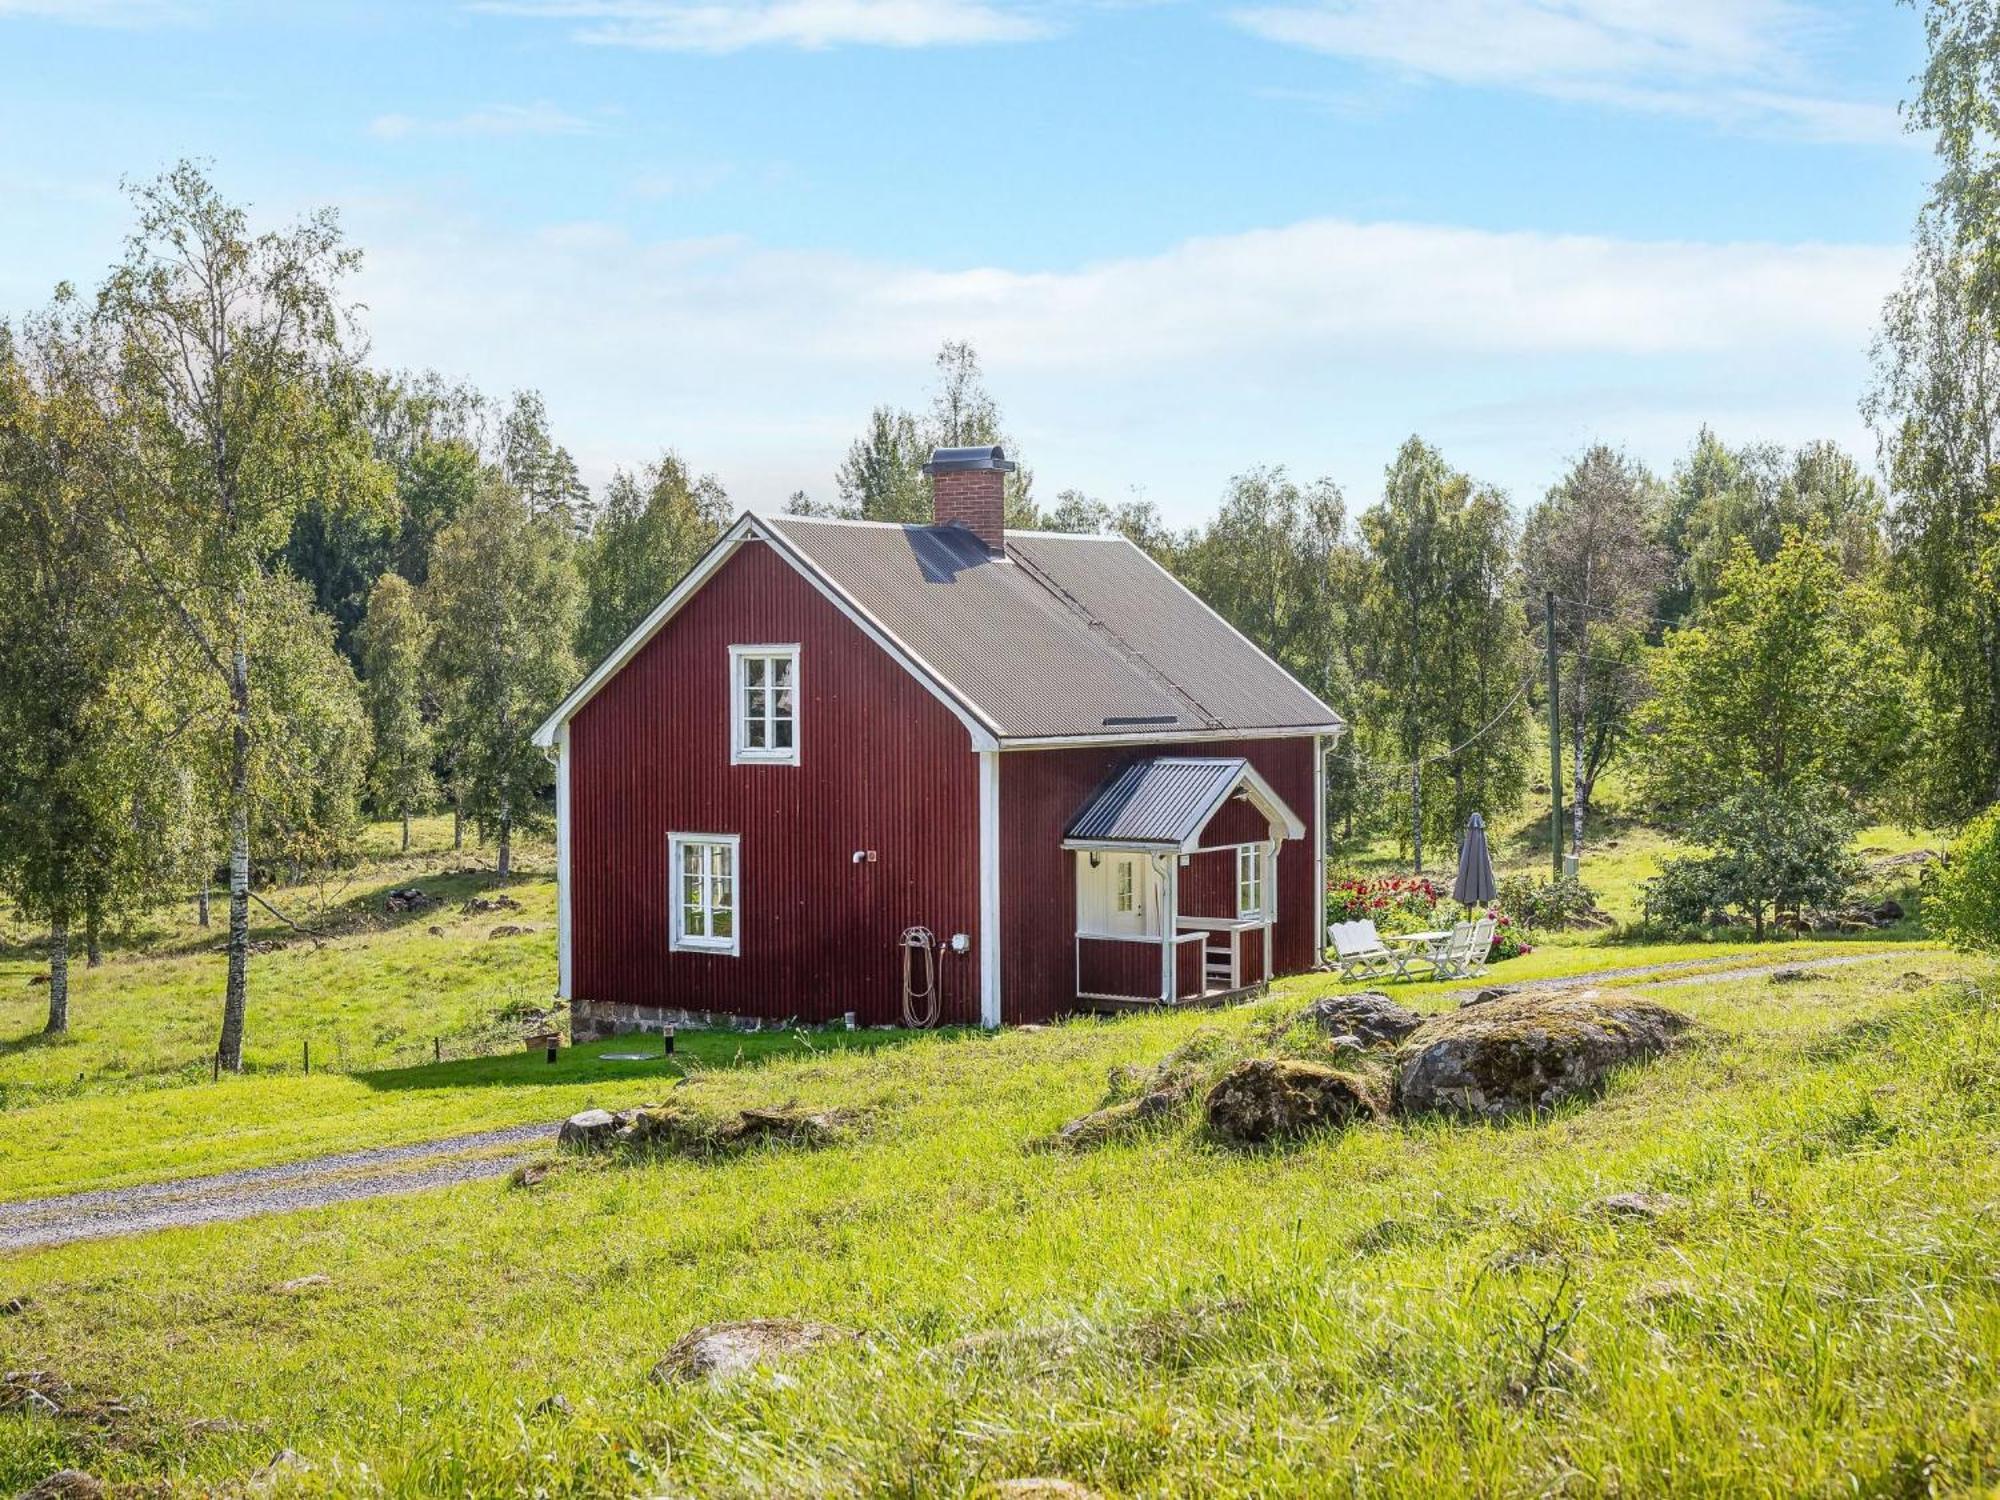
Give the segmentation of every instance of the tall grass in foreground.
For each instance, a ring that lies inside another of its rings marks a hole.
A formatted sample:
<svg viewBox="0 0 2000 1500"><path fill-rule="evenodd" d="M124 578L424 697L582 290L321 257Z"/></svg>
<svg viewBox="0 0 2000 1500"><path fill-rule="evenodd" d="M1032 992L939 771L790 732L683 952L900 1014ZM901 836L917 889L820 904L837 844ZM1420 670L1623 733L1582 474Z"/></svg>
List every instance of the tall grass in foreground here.
<svg viewBox="0 0 2000 1500"><path fill-rule="evenodd" d="M1977 1488L2000 1474L2000 1163L2000 1039L1985 967L1928 952L1775 986L1761 980L1660 993L1703 1023L1698 1038L1664 1061L1626 1073L1603 1100L1510 1128L1382 1124L1264 1154L1219 1149L1191 1122L1085 1157L1048 1156L1027 1144L1103 1098L1108 1067L1153 1061L1200 1029L1258 1027L1297 998L1221 1015L1169 1015L795 1060L705 1077L688 1097L711 1110L791 1099L864 1111L856 1143L816 1154L761 1152L719 1163L575 1164L533 1191L486 1185L293 1217L38 1253L0 1265L0 1292L33 1298L26 1314L0 1322L0 1367L52 1364L81 1389L145 1403L101 1427L0 1415L0 1489L24 1485L64 1461L193 1493L242 1480L284 1445L311 1460L280 1491L950 1495L1003 1475L1061 1473L1116 1494L1916 1494ZM645 1373L678 1334L712 1319L784 1313L863 1329L869 1341L728 1385L661 1389ZM1679 1198L1658 1220L1613 1218L1594 1205L1628 1189ZM273 1288L311 1271L331 1280L303 1294Z"/></svg>

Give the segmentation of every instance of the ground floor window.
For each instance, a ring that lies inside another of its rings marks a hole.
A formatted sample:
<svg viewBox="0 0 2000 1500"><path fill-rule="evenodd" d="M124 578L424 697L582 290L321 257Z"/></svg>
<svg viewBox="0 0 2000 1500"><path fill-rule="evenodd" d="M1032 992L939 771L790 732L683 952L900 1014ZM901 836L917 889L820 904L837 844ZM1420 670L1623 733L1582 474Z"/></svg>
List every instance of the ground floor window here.
<svg viewBox="0 0 2000 1500"><path fill-rule="evenodd" d="M1264 915L1264 865L1262 848L1255 845L1238 846L1237 860L1238 917L1258 917Z"/></svg>
<svg viewBox="0 0 2000 1500"><path fill-rule="evenodd" d="M671 948L733 954L741 952L737 908L739 840L735 835L677 833L669 834L672 912Z"/></svg>

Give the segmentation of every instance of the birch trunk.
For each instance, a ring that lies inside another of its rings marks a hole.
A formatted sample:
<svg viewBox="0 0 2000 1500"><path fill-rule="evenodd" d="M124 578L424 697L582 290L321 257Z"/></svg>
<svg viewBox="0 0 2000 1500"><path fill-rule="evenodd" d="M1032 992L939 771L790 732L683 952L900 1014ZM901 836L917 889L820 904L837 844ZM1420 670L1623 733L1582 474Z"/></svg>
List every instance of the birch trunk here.
<svg viewBox="0 0 2000 1500"><path fill-rule="evenodd" d="M85 931L86 963L88 968L94 969L102 964L99 908L94 897L86 900Z"/></svg>
<svg viewBox="0 0 2000 1500"><path fill-rule="evenodd" d="M248 817L249 789L250 709L247 654L239 625L231 657L230 689L233 719L230 764L229 811L229 924L227 972L223 1018L218 1045L219 1066L240 1073L247 998L247 965L249 941L250 842Z"/></svg>
<svg viewBox="0 0 2000 1500"><path fill-rule="evenodd" d="M408 853L411 843L411 815L406 807L402 815L401 848L403 853Z"/></svg>
<svg viewBox="0 0 2000 1500"><path fill-rule="evenodd" d="M455 801L453 808L453 824L452 847L455 852L463 850L463 817L462 810Z"/></svg>
<svg viewBox="0 0 2000 1500"><path fill-rule="evenodd" d="M205 930L210 926L211 915L210 911L211 893L209 886L205 880L198 893L197 902L197 920L199 928Z"/></svg>
<svg viewBox="0 0 2000 1500"><path fill-rule="evenodd" d="M1571 718L1572 760L1572 854L1580 860L1583 844L1587 794L1585 762L1587 705L1588 701L1587 607L1579 610L1576 660L1574 673L1575 703ZM1593 596L1586 585L1585 600Z"/></svg>
<svg viewBox="0 0 2000 1500"><path fill-rule="evenodd" d="M1412 825L1413 870L1415 874L1422 875L1423 869L1421 764L1414 766L1411 773Z"/></svg>
<svg viewBox="0 0 2000 1500"><path fill-rule="evenodd" d="M60 914L51 919L49 951L49 1011L44 1034L53 1035L67 1034L68 1026L69 974L68 952L69 948L68 923L66 914Z"/></svg>
<svg viewBox="0 0 2000 1500"><path fill-rule="evenodd" d="M511 806L508 798L503 795L499 802L498 825L497 873L504 880L510 876L512 856L511 837Z"/></svg>

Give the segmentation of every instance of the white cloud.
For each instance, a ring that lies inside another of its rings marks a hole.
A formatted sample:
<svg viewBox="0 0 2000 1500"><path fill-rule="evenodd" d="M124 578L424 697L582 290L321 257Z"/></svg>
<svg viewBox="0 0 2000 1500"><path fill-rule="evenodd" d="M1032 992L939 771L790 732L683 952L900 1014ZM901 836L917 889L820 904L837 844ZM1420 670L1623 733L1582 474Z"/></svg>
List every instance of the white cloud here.
<svg viewBox="0 0 2000 1500"><path fill-rule="evenodd" d="M593 222L515 237L399 205L355 213L356 239L372 247L364 288L378 356L394 364L435 365L493 388L540 385L577 450L604 470L674 443L725 477L739 501L774 504L800 482L823 494L840 452L874 401L917 401L938 342L964 336L978 346L1013 427L1052 491L1075 482L1111 494L1139 482L1174 509L1184 487L1204 506L1230 471L1257 460L1330 470L1364 494L1398 438L1415 429L1462 446L1464 463L1523 494L1547 482L1546 466L1588 437L1693 430L1694 420L1786 440L1822 433L1854 442L1867 339L1904 257L1896 246L1648 241L1328 220L1184 242L1158 253L1045 272L931 268L829 253L770 249L740 238L646 242Z"/></svg>
<svg viewBox="0 0 2000 1500"><path fill-rule="evenodd" d="M1789 0L1428 0L1417 6L1398 0L1295 0L1238 8L1231 16L1239 26L1267 40L1451 83L1508 88L1639 111L1706 119L1722 125L1823 142L1883 142L1902 135L1894 108L1886 103L1829 97L1811 87L1807 54L1824 25Z"/></svg>
<svg viewBox="0 0 2000 1500"><path fill-rule="evenodd" d="M457 137L501 137L531 135L573 135L589 133L597 127L591 122L543 100L529 105L494 105L449 118L426 118L403 114L383 114L369 123L369 133L388 141L416 136Z"/></svg>
<svg viewBox="0 0 2000 1500"><path fill-rule="evenodd" d="M474 0L473 10L570 22L574 40L590 44L659 50L723 53L770 45L819 49L847 44L903 48L972 45L1033 40L1049 34L1048 23L1021 8L982 0Z"/></svg>

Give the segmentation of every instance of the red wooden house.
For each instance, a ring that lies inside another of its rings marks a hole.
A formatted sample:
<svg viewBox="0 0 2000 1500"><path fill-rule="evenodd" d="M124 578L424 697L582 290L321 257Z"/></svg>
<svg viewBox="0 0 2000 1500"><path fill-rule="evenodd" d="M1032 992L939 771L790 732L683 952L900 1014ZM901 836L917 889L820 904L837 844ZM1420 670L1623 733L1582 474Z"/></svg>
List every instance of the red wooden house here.
<svg viewBox="0 0 2000 1500"><path fill-rule="evenodd" d="M1005 458L998 447L939 450L930 465L938 524L921 526L746 515L536 733L557 764L560 984L580 1036L722 1020L898 1022L908 957L918 991L933 964L944 1021L991 1025L1043 1020L1077 1009L1188 1002L1312 967L1321 952L1322 750L1344 727L1337 715L1127 540L1002 530Z"/></svg>

